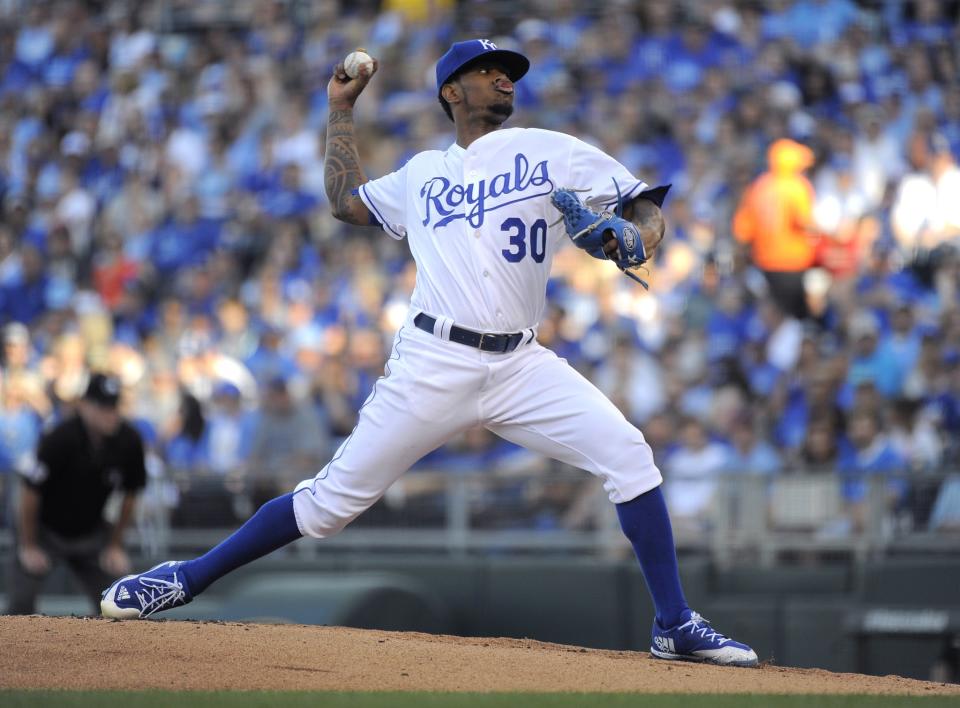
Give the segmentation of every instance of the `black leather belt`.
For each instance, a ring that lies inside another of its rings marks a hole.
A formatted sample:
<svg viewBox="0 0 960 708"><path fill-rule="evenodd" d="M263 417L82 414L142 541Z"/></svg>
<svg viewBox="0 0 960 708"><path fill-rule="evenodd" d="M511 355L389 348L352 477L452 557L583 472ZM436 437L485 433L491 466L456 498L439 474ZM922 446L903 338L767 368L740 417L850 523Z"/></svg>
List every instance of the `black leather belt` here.
<svg viewBox="0 0 960 708"><path fill-rule="evenodd" d="M526 336L525 332L502 334L481 333L453 325L449 333L449 340L458 343L488 352L505 353L514 351L520 344ZM414 325L420 329L433 334L436 318L424 313L418 313L414 319Z"/></svg>

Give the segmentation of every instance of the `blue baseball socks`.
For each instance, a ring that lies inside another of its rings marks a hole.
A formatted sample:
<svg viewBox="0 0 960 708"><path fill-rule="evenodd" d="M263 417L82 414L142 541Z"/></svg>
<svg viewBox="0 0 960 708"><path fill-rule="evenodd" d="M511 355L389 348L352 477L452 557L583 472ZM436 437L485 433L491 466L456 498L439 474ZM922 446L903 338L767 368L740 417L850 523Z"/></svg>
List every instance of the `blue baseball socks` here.
<svg viewBox="0 0 960 708"><path fill-rule="evenodd" d="M680 623L689 611L680 583L671 526L661 489L657 487L628 502L616 505L621 527L633 546L655 605L658 619L662 626L670 627ZM293 494L289 493L267 502L236 532L201 557L184 563L182 567L191 593L197 595L217 579L231 571L290 543L302 536L293 511Z"/></svg>
<svg viewBox="0 0 960 708"><path fill-rule="evenodd" d="M672 627L682 622L690 612L680 583L677 560L671 525L661 488L659 486L630 501L616 505L618 517L624 533L632 544L654 602L658 621L664 627Z"/></svg>
<svg viewBox="0 0 960 708"><path fill-rule="evenodd" d="M213 582L231 571L290 543L302 536L293 511L293 493L288 493L266 503L232 535L202 556L183 564L182 569L192 596L200 593Z"/></svg>

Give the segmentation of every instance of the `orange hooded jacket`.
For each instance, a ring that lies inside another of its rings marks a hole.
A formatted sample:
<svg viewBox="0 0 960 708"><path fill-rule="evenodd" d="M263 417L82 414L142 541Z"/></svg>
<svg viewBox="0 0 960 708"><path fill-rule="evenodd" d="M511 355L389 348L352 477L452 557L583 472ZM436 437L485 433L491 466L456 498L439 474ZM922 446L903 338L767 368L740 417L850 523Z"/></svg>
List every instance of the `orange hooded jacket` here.
<svg viewBox="0 0 960 708"><path fill-rule="evenodd" d="M801 271L813 266L815 259L815 240L810 233L814 196L813 184L801 173L814 163L813 152L807 147L788 139L779 139L768 148L769 170L758 177L745 192L733 218L733 234L739 242L751 244L753 261L761 269L767 271Z"/></svg>

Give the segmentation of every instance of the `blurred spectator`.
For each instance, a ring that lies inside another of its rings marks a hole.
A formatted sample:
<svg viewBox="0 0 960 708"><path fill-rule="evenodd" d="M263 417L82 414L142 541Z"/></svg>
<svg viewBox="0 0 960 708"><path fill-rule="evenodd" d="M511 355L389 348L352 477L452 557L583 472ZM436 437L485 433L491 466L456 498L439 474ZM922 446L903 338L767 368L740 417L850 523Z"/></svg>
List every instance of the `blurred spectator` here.
<svg viewBox="0 0 960 708"><path fill-rule="evenodd" d="M96 204L94 198L82 185L79 180L79 176L74 169L66 169L61 172L60 179L60 197L55 207L54 213L57 221L66 227L73 252L85 257L91 247L92 230L96 209Z"/></svg>
<svg viewBox="0 0 960 708"><path fill-rule="evenodd" d="M944 379L942 344L941 338L935 333L929 332L920 339L920 345L917 357L913 365L906 372L903 389L903 393L907 398L922 399L932 398L941 386L940 382Z"/></svg>
<svg viewBox="0 0 960 708"><path fill-rule="evenodd" d="M219 239L220 224L215 221L201 218L197 197L189 196L184 198L172 208L172 213L150 234L148 255L150 263L160 279L162 284L176 272L190 266L201 265L216 247Z"/></svg>
<svg viewBox="0 0 960 708"><path fill-rule="evenodd" d="M667 458L663 465L665 474L664 491L671 515L676 524L690 528L702 528L709 524L714 496L718 487L719 473L729 468L730 451L725 445L711 440L704 424L694 417L689 417L680 425L680 444Z"/></svg>
<svg viewBox="0 0 960 708"><path fill-rule="evenodd" d="M945 442L945 461L955 464L960 460L960 393L960 354L956 350L945 352L941 359L940 373L934 390L928 400L930 411L937 421Z"/></svg>
<svg viewBox="0 0 960 708"><path fill-rule="evenodd" d="M301 480L316 472L329 458L331 443L326 427L314 408L294 400L287 380L279 375L267 382L248 461L245 466L248 471L246 478L253 492L253 506L257 508Z"/></svg>
<svg viewBox="0 0 960 708"><path fill-rule="evenodd" d="M73 402L82 395L89 375L87 366L88 348L86 341L79 333L72 332L61 335L54 340L48 356L42 364L54 398L61 402Z"/></svg>
<svg viewBox="0 0 960 708"><path fill-rule="evenodd" d="M103 208L101 219L104 230L120 234L127 254L135 261L142 261L146 256L145 234L162 219L164 208L164 197L151 185L147 175L142 170L136 170L127 175L119 191L106 195L107 200Z"/></svg>
<svg viewBox="0 0 960 708"><path fill-rule="evenodd" d="M741 344L747 333L748 321L744 289L736 282L725 282L713 293L703 293L704 297L702 305L708 312L704 325L707 336L707 349L712 360L737 355ZM688 312L696 306L694 300L696 293L688 308ZM705 271L705 276L716 269L708 267Z"/></svg>
<svg viewBox="0 0 960 708"><path fill-rule="evenodd" d="M865 501L870 477L878 475L885 476L908 471L907 461L898 450L887 433L883 432L880 412L873 409L862 408L852 411L848 419L847 430L850 446L841 451L838 468L843 478L843 495L846 502L855 506L854 514L856 522L862 526L863 520L857 506ZM901 478L891 482L889 492L896 501L902 498L907 486Z"/></svg>
<svg viewBox="0 0 960 708"><path fill-rule="evenodd" d="M774 142L768 150L768 171L756 179L744 194L736 213L733 226L734 234L739 241L750 246L754 264L766 275L772 297L787 314L802 319L807 314L803 287L803 273L814 264L815 252L814 247L813 220L814 191L810 181L802 173L814 164L813 153L809 148L791 140L782 139Z"/></svg>
<svg viewBox="0 0 960 708"><path fill-rule="evenodd" d="M902 398L897 400L893 406L890 436L893 446L913 471L933 471L937 469L942 459L943 446L931 416L923 411L922 400Z"/></svg>
<svg viewBox="0 0 960 708"><path fill-rule="evenodd" d="M236 475L248 461L256 422L252 412L245 410L241 392L237 386L228 382L220 382L214 389L211 401L212 405L204 432L203 452L207 470L217 475Z"/></svg>
<svg viewBox="0 0 960 708"><path fill-rule="evenodd" d="M21 244L19 252L20 259L19 268L0 292L0 318L33 325L47 311L50 277L46 272L43 255L36 245L29 243Z"/></svg>
<svg viewBox="0 0 960 708"><path fill-rule="evenodd" d="M107 230L100 242L100 249L94 259L92 276L95 287L105 306L112 310L117 308L125 291L135 280L140 272L140 265L125 253L123 246L122 238L118 232Z"/></svg>
<svg viewBox="0 0 960 708"><path fill-rule="evenodd" d="M803 326L798 320L787 314L775 301L762 301L758 307L758 315L766 336L766 342L765 351L766 361L781 372L787 372L793 370L799 360L803 338Z"/></svg>
<svg viewBox="0 0 960 708"><path fill-rule="evenodd" d="M659 363L647 353L634 347L633 343L628 337L620 336L616 340L608 357L597 368L592 379L596 384L622 411L630 420L639 425L661 409L665 404L666 398L662 382L663 378Z"/></svg>
<svg viewBox="0 0 960 708"><path fill-rule="evenodd" d="M854 139L853 153L852 157L856 188L865 197L867 209L871 211L881 206L888 183L899 178L905 167L903 154L899 143L886 126L883 108L875 104L864 104L859 111L859 130Z"/></svg>
<svg viewBox="0 0 960 708"><path fill-rule="evenodd" d="M190 473L202 470L205 463L205 456L203 445L205 439L206 423L200 402L192 395L184 391L181 395L180 404L176 415L168 421L166 429L161 431L161 440L164 444L164 456L169 466L173 471Z"/></svg>
<svg viewBox="0 0 960 708"><path fill-rule="evenodd" d="M806 428L797 463L798 471L814 474L832 473L836 470L839 457L840 445L842 432L835 416L828 413L812 417Z"/></svg>
<svg viewBox="0 0 960 708"><path fill-rule="evenodd" d="M18 400L22 400L42 420L52 411L40 373L37 369L37 363L28 328L19 322L12 322L3 329L3 344L2 375L6 386L15 386Z"/></svg>
<svg viewBox="0 0 960 708"><path fill-rule="evenodd" d="M255 351L257 344L257 337L250 321L249 314L243 303L235 299L223 299L217 307L217 318L219 329L219 336L218 347L222 353L239 361L246 361Z"/></svg>
<svg viewBox="0 0 960 708"><path fill-rule="evenodd" d="M282 330L270 324L264 324L260 334L259 343L250 355L243 362L256 380L267 380L275 376L289 376L296 373L296 364L292 357L282 350L283 334Z"/></svg>
<svg viewBox="0 0 960 708"><path fill-rule="evenodd" d="M748 474L772 474L780 471L783 466L779 455L773 445L767 441L758 429L757 423L750 415L740 415L734 424L731 437L732 450L726 463L726 468L729 472Z"/></svg>
<svg viewBox="0 0 960 708"><path fill-rule="evenodd" d="M282 167L280 182L275 186L263 191L260 196L260 204L262 211L274 219L284 219L306 217L318 205L318 199L303 189L301 181L301 168L299 164L291 161Z"/></svg>
<svg viewBox="0 0 960 708"><path fill-rule="evenodd" d="M672 409L668 408L651 417L644 425L643 432L645 439L652 449L656 460L661 461L667 460L677 447L678 417Z"/></svg>
<svg viewBox="0 0 960 708"><path fill-rule="evenodd" d="M931 250L940 244L957 238L960 234L960 170L957 166L948 141L944 135L937 133L927 137L916 133L910 144L910 157L914 171L904 176L900 182L892 209L893 232L902 248L909 253L917 249Z"/></svg>
<svg viewBox="0 0 960 708"><path fill-rule="evenodd" d="M888 347L880 344L880 326L875 315L868 311L860 311L851 318L848 327L848 335L853 347L847 379L848 395L862 382L871 382L884 397L891 398L901 393L903 376L901 372L899 363L894 354Z"/></svg>
<svg viewBox="0 0 960 708"><path fill-rule="evenodd" d="M889 328L881 337L880 346L889 351L896 365L901 383L905 381L909 372L913 370L920 356L921 344L921 337L920 328L916 326L914 310L909 303L901 302L895 306L890 317Z"/></svg>
<svg viewBox="0 0 960 708"><path fill-rule="evenodd" d="M41 418L29 403L29 396L25 379L21 376L15 375L4 379L0 379L0 476L25 471L32 459L41 430Z"/></svg>
<svg viewBox="0 0 960 708"><path fill-rule="evenodd" d="M869 210L868 198L855 183L851 158L845 154L838 154L833 156L828 166L818 172L815 185L816 199L813 214L815 225L821 236L817 246L816 261L836 279L848 279L856 274L865 248L869 246L866 242L867 234L863 221Z"/></svg>

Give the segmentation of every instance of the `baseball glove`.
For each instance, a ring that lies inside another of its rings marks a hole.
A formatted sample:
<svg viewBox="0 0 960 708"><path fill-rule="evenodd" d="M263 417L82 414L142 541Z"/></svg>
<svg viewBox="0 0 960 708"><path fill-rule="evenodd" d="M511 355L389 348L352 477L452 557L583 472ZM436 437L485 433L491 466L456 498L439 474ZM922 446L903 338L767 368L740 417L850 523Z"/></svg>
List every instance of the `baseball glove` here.
<svg viewBox="0 0 960 708"><path fill-rule="evenodd" d="M557 189L551 195L551 203L561 212L566 232L576 246L598 259L613 261L622 272L649 290L648 284L633 271L646 263L647 257L642 239L636 226L622 217L623 202L619 186L614 179L617 195L617 202L614 212L592 208L582 203L573 189ZM611 237L617 240L617 250L609 254L605 252L604 245Z"/></svg>

